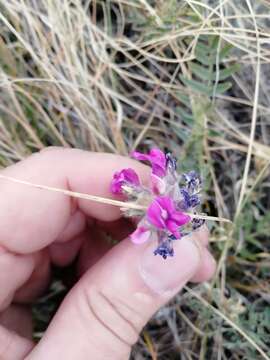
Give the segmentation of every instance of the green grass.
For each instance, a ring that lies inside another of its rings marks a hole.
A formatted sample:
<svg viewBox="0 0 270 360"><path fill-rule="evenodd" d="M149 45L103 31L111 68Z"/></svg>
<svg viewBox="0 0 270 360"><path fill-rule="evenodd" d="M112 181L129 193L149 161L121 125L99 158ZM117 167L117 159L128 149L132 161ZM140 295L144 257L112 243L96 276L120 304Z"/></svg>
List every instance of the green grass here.
<svg viewBox="0 0 270 360"><path fill-rule="evenodd" d="M182 169L198 168L203 173L206 182L205 209L209 215L232 218L233 224L211 223L211 247L219 264L217 272L212 282L187 289L159 312L146 327L133 352L133 359L207 359L211 360L232 359L270 359L269 267L270 263L269 220L269 163L270 159L269 96L269 22L267 18L270 8L268 1L237 1L115 0L85 2L9 0L0 3L0 166L5 167L49 145L54 145L127 154L135 147L144 148L155 145L170 149L180 160ZM62 285L58 282L35 307L37 337L44 330L50 317L62 296Z"/></svg>

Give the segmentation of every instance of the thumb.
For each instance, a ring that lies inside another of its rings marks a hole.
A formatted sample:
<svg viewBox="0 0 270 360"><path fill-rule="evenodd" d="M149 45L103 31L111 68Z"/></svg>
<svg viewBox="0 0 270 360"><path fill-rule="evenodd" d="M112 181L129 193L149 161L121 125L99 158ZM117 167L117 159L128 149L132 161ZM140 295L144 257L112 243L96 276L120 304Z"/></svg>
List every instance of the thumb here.
<svg viewBox="0 0 270 360"><path fill-rule="evenodd" d="M182 288L196 274L202 263L202 257L204 253L198 244L199 231L198 231L175 242L175 256L165 260L159 256L153 256L155 244L151 243L144 245L134 245L127 239L116 246L109 252L92 268L85 274L67 296L43 338L27 359L63 359L67 360L102 359L128 359L132 345L137 341L140 331L153 314Z"/></svg>

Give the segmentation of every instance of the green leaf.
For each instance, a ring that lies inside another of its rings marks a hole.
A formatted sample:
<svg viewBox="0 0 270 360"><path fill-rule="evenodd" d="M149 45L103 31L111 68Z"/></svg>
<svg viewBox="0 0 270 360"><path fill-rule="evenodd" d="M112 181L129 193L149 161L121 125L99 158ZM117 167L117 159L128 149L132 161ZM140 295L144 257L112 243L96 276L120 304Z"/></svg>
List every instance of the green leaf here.
<svg viewBox="0 0 270 360"><path fill-rule="evenodd" d="M241 248L240 254L239 252L241 258L247 259L252 261L256 261L257 258L256 253L255 255L252 251L251 253L248 249L243 248L242 250Z"/></svg>
<svg viewBox="0 0 270 360"><path fill-rule="evenodd" d="M232 87L232 83L230 82L224 82L219 84L218 84L216 88L215 94L221 94L225 92ZM212 88L212 93L209 95L213 95L213 92L214 88Z"/></svg>
<svg viewBox="0 0 270 360"><path fill-rule="evenodd" d="M220 132L216 130L210 129L209 128L208 133L209 137L220 137Z"/></svg>
<svg viewBox="0 0 270 360"><path fill-rule="evenodd" d="M205 67L193 62L191 63L190 64L190 69L191 69L193 74L194 74L198 77L203 80L212 80L212 73L208 70L210 69L205 68Z"/></svg>
<svg viewBox="0 0 270 360"><path fill-rule="evenodd" d="M190 136L190 132L184 129L180 129L172 125L173 131L179 138L180 139L184 142L186 142Z"/></svg>
<svg viewBox="0 0 270 360"><path fill-rule="evenodd" d="M224 80L226 79L235 73L240 70L240 64L235 64L231 66L224 69L220 70L218 76L220 82L220 80ZM213 75L216 76L216 73Z"/></svg>
<svg viewBox="0 0 270 360"><path fill-rule="evenodd" d="M180 74L180 78L183 83L188 87L190 87L193 91L201 93L206 95L209 96L213 95L214 90L214 86L208 86L203 83L197 81L192 79L188 79L181 75ZM215 89L215 94L221 94L228 90L233 85L229 82L223 82L225 83L218 84Z"/></svg>
<svg viewBox="0 0 270 360"><path fill-rule="evenodd" d="M220 40L220 37L218 36L212 36L214 37L210 38L210 44L211 52L214 51L212 52L216 52L218 48Z"/></svg>
<svg viewBox="0 0 270 360"><path fill-rule="evenodd" d="M188 79L181 75L180 74L180 78L183 83L188 87L189 87L196 92L202 93L208 95L209 93L209 87L205 86L205 84L192 79Z"/></svg>
<svg viewBox="0 0 270 360"><path fill-rule="evenodd" d="M217 36L212 41L209 46L204 42L200 40L197 42L195 50L195 56L198 61L205 65L212 65L216 63L217 54L219 37ZM218 54L219 63L220 62L225 59L233 48L233 45L229 44L226 44L226 45L222 47Z"/></svg>
<svg viewBox="0 0 270 360"><path fill-rule="evenodd" d="M228 44L224 46L221 50L219 54L219 59L220 61L227 57L227 54L228 56L230 52L233 48L233 45L229 44Z"/></svg>
<svg viewBox="0 0 270 360"><path fill-rule="evenodd" d="M195 54L196 60L197 60L201 63L207 66L214 64L216 60L215 61L215 57L211 57L203 51L200 51L202 50L196 48L195 50Z"/></svg>
<svg viewBox="0 0 270 360"><path fill-rule="evenodd" d="M192 72L202 80L215 81L217 76L219 76L218 77L218 81L224 80L231 76L233 74L240 69L240 64L235 64L231 66L221 70L220 70L217 75L217 71L211 72L206 68L205 67L195 63L191 63L190 66Z"/></svg>
<svg viewBox="0 0 270 360"><path fill-rule="evenodd" d="M189 113L182 108L180 107L176 107L175 112L180 115L182 120L188 125L193 125L194 121L193 115L190 113Z"/></svg>
<svg viewBox="0 0 270 360"><path fill-rule="evenodd" d="M188 95L178 92L178 99L188 108L190 108L190 99Z"/></svg>
<svg viewBox="0 0 270 360"><path fill-rule="evenodd" d="M212 51L210 47L202 42L198 41L196 45L195 51L198 50L196 51L201 51L199 52L206 54L204 55L209 55L211 52L215 52L215 50L213 51L213 49Z"/></svg>

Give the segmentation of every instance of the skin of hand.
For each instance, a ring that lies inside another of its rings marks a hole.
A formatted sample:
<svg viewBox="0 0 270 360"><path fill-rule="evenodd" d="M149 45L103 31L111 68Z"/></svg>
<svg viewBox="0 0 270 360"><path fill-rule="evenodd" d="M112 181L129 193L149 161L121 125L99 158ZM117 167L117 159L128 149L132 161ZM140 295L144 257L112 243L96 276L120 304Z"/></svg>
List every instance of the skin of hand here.
<svg viewBox="0 0 270 360"><path fill-rule="evenodd" d="M132 230L132 225L121 217L119 208L82 199L75 199L62 194L29 187L0 178L0 324L0 359L11 360L25 359L30 360L55 360L61 358L66 360L103 359L111 359L124 360L129 358L132 345L137 341L140 331L155 312L181 290L188 281L200 282L209 279L215 271L215 262L208 250L208 229L204 227L175 243L175 256L166 260L153 255L154 244L133 245L127 237ZM134 168L144 183L148 181L150 171L148 167L128 158L109 154L93 153L74 149L48 148L14 165L2 170L1 174L30 182L106 197L113 197L108 188L114 172L123 168ZM31 339L31 319L26 309L47 287L50 281L50 268L52 264L62 267L69 265L77 256L78 281L69 292L39 343L35 345ZM108 235L120 241L117 245L109 246L106 239Z"/></svg>

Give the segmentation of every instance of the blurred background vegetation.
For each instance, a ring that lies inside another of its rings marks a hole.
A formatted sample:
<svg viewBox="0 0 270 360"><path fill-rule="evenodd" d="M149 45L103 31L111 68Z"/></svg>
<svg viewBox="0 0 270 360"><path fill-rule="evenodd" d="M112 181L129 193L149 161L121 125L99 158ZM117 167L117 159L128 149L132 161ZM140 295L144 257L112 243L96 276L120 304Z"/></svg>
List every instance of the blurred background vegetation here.
<svg viewBox="0 0 270 360"><path fill-rule="evenodd" d="M168 305L159 311L145 329L133 352L132 359L197 359L201 360L242 359L270 359L270 285L269 278L270 256L269 170L270 156L270 31L270 2L265 0L84 0L0 0L0 166L5 167L49 145L81 148L86 150L111 152L126 155L134 148L144 149L154 146L170 149L179 160L181 170L199 168L205 179L205 211L210 215L231 218L232 224L210 223L212 249L218 262L217 274L210 283L188 287ZM33 309L36 321L36 337L40 336L66 289L56 275L56 279L51 288Z"/></svg>

